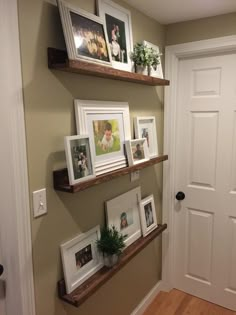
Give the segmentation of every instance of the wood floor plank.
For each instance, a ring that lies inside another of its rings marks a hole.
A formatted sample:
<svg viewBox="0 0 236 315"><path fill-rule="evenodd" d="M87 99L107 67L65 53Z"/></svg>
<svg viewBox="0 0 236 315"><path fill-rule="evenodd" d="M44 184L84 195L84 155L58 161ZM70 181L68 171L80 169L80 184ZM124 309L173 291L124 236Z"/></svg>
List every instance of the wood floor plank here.
<svg viewBox="0 0 236 315"><path fill-rule="evenodd" d="M175 289L173 289L168 293L160 292L151 304L144 313L143 315L236 315L236 312L228 310L222 307L206 301L183 292Z"/></svg>

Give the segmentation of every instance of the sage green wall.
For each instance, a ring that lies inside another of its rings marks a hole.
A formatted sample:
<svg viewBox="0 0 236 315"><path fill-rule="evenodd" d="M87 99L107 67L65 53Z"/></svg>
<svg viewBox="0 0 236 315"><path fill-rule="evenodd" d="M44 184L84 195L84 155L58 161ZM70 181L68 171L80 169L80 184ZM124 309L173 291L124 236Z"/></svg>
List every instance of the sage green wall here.
<svg viewBox="0 0 236 315"><path fill-rule="evenodd" d="M154 193L157 211L158 221L161 220L162 176L162 164L142 171L140 181L131 184L128 176L108 182L74 195L54 191L52 180L52 170L65 166L65 157L63 143L63 136L76 134L73 100L77 98L84 99L120 101L128 101L130 106L131 119L137 115L155 115L157 120L157 129L160 154L162 150L163 124L163 88L150 87L141 85L55 71L50 71L47 66L47 47L65 48L58 11L54 1L38 0L19 0L20 43L21 47L27 144L29 176L30 192L46 187L47 191L48 215L32 220L32 230L33 258L37 315L98 315L128 315L159 280L161 273L161 237L155 240L126 266L91 297L78 309L65 304L58 299L56 286L57 282L63 276L60 257L59 246L62 242L90 229L98 224L104 225L104 202L141 184L143 198L149 194ZM164 27L123 3L119 1L125 7L131 9L134 41L147 40L164 47ZM83 9L94 13L95 4L93 0L74 0L73 2Z"/></svg>
<svg viewBox="0 0 236 315"><path fill-rule="evenodd" d="M236 35L236 11L235 13L222 15L213 17L190 21L172 24L166 26L166 45L171 45L201 40L220 37L231 35Z"/></svg>

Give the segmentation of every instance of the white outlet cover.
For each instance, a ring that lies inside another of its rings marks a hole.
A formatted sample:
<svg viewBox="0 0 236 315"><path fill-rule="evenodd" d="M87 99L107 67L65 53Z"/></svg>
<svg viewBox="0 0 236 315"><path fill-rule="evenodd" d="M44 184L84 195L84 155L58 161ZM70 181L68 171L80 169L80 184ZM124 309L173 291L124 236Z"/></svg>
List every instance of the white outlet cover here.
<svg viewBox="0 0 236 315"><path fill-rule="evenodd" d="M33 210L34 216L35 218L45 214L47 213L47 207L46 192L46 188L39 190L33 192Z"/></svg>
<svg viewBox="0 0 236 315"><path fill-rule="evenodd" d="M138 170L134 172L133 171L130 175L130 178L131 182L138 180L139 180L140 176L140 171Z"/></svg>

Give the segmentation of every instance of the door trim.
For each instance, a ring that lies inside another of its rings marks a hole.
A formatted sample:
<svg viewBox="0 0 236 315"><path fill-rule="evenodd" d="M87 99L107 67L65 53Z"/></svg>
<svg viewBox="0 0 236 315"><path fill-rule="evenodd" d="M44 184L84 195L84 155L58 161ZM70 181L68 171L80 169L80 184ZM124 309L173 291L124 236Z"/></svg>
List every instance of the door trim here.
<svg viewBox="0 0 236 315"><path fill-rule="evenodd" d="M175 193L174 189L175 177L175 158L176 128L177 91L178 81L178 73L179 61L184 58L217 53L223 53L233 51L236 49L236 35L181 44L177 45L167 46L165 53L165 75L170 81L170 87L165 88L164 124L164 152L168 153L169 160L164 163L163 168L163 222L168 223L168 230L163 232L162 243L163 252L162 257L162 278L164 290L168 291L174 287L173 278L174 280L174 244L173 240L174 230L174 223L173 219L174 215L174 203Z"/></svg>
<svg viewBox="0 0 236 315"><path fill-rule="evenodd" d="M2 234L5 238L6 245L3 250L3 255L6 266L6 279L15 284L14 289L8 288L8 293L6 297L6 308L7 314L30 315L35 315L35 301L33 275L32 252L29 197L28 175L26 145L25 123L23 97L23 88L21 68L20 43L18 21L18 11L17 0L0 0L0 12L1 30L0 37L2 45L1 54L3 65L1 74L2 92L5 102L1 105L4 111L4 115L7 119L5 134L5 139L8 144L6 147L9 152L9 162L12 166L9 170L7 183L11 188L11 194L5 198L7 202L3 210L3 217L7 223L3 228ZM8 271L8 266L12 267Z"/></svg>

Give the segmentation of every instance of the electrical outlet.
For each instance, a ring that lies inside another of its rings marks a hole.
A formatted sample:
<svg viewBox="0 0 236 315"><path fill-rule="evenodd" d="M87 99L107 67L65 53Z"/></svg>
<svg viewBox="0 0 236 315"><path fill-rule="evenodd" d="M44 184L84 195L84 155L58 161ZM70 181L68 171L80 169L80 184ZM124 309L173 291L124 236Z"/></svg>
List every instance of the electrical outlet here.
<svg viewBox="0 0 236 315"><path fill-rule="evenodd" d="M139 180L140 176L140 171L139 170L134 172L133 171L130 175L130 178L131 182L138 180Z"/></svg>
<svg viewBox="0 0 236 315"><path fill-rule="evenodd" d="M35 218L45 214L47 213L47 209L46 194L46 190L45 188L37 191L35 191L33 193L33 208L34 216Z"/></svg>

